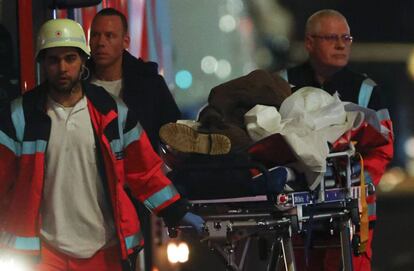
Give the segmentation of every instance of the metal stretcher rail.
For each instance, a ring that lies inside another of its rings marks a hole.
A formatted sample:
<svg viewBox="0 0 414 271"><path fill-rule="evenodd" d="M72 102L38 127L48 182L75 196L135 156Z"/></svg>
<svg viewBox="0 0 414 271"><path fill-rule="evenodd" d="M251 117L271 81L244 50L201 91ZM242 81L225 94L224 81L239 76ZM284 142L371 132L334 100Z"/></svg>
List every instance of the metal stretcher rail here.
<svg viewBox="0 0 414 271"><path fill-rule="evenodd" d="M327 184L328 180L323 180L316 191L297 191L278 194L271 200L268 195L230 198L194 200L190 201L192 211L202 216L205 221L205 237L203 241L208 243L209 247L213 248L224 260L227 270L238 271L244 270L245 255L252 235L272 235L271 256L266 271L277 270L296 271L291 235L307 230L306 225L310 225L319 221L336 221L338 226L342 256L342 271L352 271L352 245L353 225L359 224L359 201L361 190L357 183L359 180L352 177L351 160L355 153L352 145L348 151L332 153L328 155L327 163L331 163L333 167L339 167L341 172L337 174L338 184ZM241 259L236 263L234 251L237 241L243 238L247 240ZM365 191L370 195L374 190L374 186L368 185ZM170 234L175 235L177 229L169 228Z"/></svg>

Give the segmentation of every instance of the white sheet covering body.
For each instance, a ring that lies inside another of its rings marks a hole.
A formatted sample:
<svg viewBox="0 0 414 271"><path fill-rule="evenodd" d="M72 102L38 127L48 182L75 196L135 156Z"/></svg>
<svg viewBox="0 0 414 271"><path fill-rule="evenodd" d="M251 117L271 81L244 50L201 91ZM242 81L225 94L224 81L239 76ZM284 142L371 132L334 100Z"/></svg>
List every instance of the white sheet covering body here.
<svg viewBox="0 0 414 271"><path fill-rule="evenodd" d="M261 105L257 105L245 114L245 122L247 130L252 139L257 141L275 133L280 133L289 144L297 157L299 162L294 165L297 171L304 172L308 183L309 189L314 190L320 183L326 170L326 161L329 151L328 142L333 143L344 133L350 129L359 127L364 118L364 114L362 110L354 110L350 112L345 111L344 103L340 100L337 94L331 95L321 89L310 87L303 87L284 100L279 111L274 107Z"/></svg>

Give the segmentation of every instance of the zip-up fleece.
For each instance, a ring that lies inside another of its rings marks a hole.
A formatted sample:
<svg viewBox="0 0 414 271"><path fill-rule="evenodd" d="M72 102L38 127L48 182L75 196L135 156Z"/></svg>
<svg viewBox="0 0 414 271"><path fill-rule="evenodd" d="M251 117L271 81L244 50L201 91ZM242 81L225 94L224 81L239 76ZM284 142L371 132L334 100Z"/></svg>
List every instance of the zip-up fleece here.
<svg viewBox="0 0 414 271"><path fill-rule="evenodd" d="M185 207L170 180L163 175L162 162L152 148L147 136L135 118L120 100L116 100L102 88L84 82L82 86L87 99L90 117L97 140L99 160L104 162L100 169L108 192L108 199L111 203L115 225L123 259L136 248L143 247L143 241L139 221L134 207L124 190L128 185L133 194L151 210L165 219L168 225L176 223L185 214ZM0 247L26 253L38 255L40 248L39 232L41 220L39 216L44 182L45 155L51 130L51 121L46 113L47 83L44 83L14 101L0 113Z"/></svg>

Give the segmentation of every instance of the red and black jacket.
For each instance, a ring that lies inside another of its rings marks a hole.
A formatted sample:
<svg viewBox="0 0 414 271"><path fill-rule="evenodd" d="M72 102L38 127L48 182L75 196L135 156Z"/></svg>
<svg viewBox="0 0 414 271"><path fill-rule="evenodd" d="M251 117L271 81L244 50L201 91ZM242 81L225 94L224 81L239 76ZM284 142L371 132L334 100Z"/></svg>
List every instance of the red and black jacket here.
<svg viewBox="0 0 414 271"><path fill-rule="evenodd" d="M143 245L140 223L133 205L124 190L127 185L133 194L137 198L156 214L163 216L168 224L175 224L185 213L185 207L171 182L162 173L162 162L153 149L143 129L121 100L116 100L102 88L85 83L81 85L88 102L88 109L100 153L98 159L102 161L102 175L107 187L123 258L126 259L128 254L135 248ZM11 102L10 106L4 108L0 115L0 247L35 254L39 252L40 247L39 232L41 220L39 216L43 189L45 158L52 123L46 112L47 82Z"/></svg>

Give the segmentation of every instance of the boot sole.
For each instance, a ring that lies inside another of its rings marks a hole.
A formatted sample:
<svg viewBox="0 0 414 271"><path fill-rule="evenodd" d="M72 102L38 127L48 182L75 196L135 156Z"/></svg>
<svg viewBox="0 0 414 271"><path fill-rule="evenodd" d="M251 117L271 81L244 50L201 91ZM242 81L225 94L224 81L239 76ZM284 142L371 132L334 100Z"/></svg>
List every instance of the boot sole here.
<svg viewBox="0 0 414 271"><path fill-rule="evenodd" d="M200 133L188 126L182 124L176 123L169 123L162 126L159 132L160 137L163 142L178 151L183 152L197 153L204 154L217 155L229 153L231 148L231 143L229 138L223 135L219 134L206 134Z"/></svg>

